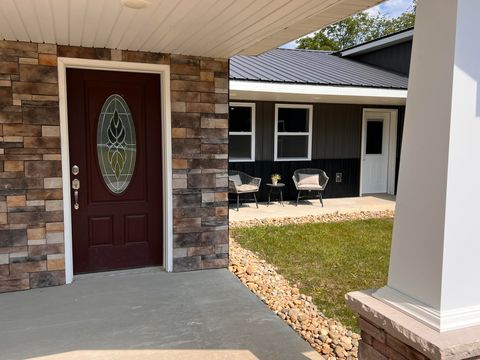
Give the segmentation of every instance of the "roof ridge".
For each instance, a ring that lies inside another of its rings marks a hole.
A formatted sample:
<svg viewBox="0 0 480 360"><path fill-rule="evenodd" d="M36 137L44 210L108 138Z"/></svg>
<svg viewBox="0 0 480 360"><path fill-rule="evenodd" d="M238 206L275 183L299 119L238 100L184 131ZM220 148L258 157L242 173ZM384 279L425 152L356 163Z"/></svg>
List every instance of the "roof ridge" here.
<svg viewBox="0 0 480 360"><path fill-rule="evenodd" d="M311 52L316 53L314 52L321 53L333 53L336 51L326 50L308 49L290 48L277 48L272 50L292 51L307 52Z"/></svg>

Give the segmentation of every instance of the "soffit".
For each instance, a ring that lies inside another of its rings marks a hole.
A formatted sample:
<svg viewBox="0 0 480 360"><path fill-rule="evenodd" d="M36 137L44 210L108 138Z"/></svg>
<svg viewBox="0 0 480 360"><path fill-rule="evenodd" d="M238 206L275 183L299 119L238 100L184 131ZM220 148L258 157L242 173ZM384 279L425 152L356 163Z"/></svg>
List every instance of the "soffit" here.
<svg viewBox="0 0 480 360"><path fill-rule="evenodd" d="M122 6L119 0L1 0L0 5L0 39L65 45L167 53L226 58L239 54L255 55L271 49L381 2L377 0L151 0L151 4L147 9L135 10Z"/></svg>

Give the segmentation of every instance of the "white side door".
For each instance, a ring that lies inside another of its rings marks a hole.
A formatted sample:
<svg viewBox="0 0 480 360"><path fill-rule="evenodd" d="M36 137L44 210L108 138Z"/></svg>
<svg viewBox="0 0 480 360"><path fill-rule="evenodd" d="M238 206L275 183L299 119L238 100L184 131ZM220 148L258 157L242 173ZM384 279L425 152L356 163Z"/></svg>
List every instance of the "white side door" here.
<svg viewBox="0 0 480 360"><path fill-rule="evenodd" d="M391 112L370 111L366 111L363 119L362 144L362 194L383 193L387 193L388 189L389 161Z"/></svg>

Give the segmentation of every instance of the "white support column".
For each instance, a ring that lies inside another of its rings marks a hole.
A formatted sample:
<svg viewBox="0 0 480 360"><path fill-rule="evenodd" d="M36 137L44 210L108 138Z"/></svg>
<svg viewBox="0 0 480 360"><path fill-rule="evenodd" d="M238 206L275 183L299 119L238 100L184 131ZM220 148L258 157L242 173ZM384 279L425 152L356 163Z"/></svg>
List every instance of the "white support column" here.
<svg viewBox="0 0 480 360"><path fill-rule="evenodd" d="M374 296L407 313L422 322L439 331L463 328L480 323L480 0L419 0L417 11L400 169L396 212L390 265L388 286L377 291Z"/></svg>

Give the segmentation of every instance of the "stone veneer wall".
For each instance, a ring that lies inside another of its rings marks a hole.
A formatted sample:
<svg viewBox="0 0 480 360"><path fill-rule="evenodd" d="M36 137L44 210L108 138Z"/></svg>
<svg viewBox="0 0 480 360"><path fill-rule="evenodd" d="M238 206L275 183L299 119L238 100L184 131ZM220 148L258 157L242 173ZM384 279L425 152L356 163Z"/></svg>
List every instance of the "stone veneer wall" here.
<svg viewBox="0 0 480 360"><path fill-rule="evenodd" d="M359 346L359 352L358 356L360 360L387 360L391 359L396 360L428 360L423 354L392 336L379 327L378 327L360 316L359 321L359 326L361 329L361 340Z"/></svg>
<svg viewBox="0 0 480 360"><path fill-rule="evenodd" d="M42 44L0 41L0 292L11 291L64 284L64 248L58 88L57 56L109 60L167 64L171 65L174 229L174 271L181 271L223 267L228 266L228 196L227 192L228 140L228 61L184 56L89 48L71 47Z"/></svg>

